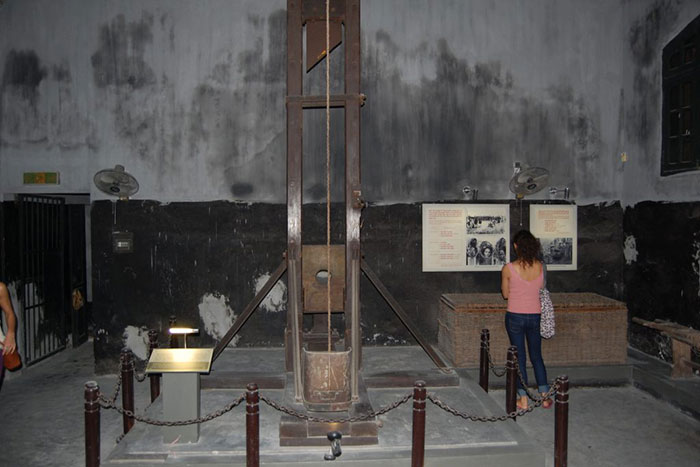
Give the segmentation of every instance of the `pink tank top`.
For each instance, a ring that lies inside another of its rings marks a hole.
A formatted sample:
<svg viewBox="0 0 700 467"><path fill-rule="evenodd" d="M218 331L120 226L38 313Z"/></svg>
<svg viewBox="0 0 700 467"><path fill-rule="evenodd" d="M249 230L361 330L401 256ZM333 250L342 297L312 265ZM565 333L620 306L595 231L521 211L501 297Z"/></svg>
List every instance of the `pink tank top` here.
<svg viewBox="0 0 700 467"><path fill-rule="evenodd" d="M513 267L512 263L507 263L511 273L509 284L509 295L507 308L508 312L526 314L537 314L541 313L541 308L539 296L539 291L543 285L543 276L542 271L538 277L530 281L525 280L521 278L517 270Z"/></svg>

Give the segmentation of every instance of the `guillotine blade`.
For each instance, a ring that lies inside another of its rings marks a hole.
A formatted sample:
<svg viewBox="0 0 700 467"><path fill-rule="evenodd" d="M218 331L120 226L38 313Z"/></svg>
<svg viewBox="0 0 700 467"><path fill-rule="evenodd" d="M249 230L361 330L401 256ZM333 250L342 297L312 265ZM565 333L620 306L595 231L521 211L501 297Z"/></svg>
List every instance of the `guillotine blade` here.
<svg viewBox="0 0 700 467"><path fill-rule="evenodd" d="M311 20L306 23L306 71L308 72L326 56L326 23L324 18L320 20ZM335 18L329 22L330 50L334 50L342 41L342 24Z"/></svg>

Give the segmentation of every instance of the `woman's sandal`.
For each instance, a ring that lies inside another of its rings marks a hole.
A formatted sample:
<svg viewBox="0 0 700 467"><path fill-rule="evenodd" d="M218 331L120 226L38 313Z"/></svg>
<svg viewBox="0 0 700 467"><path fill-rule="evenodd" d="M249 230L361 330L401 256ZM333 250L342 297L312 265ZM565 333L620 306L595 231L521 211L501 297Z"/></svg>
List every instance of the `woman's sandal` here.
<svg viewBox="0 0 700 467"><path fill-rule="evenodd" d="M522 405L521 402L521 398L518 397L516 400L516 406L517 410L526 410L528 409L527 402L526 400L525 405Z"/></svg>
<svg viewBox="0 0 700 467"><path fill-rule="evenodd" d="M550 408L552 406L553 402L551 398L545 398L542 403L542 407L546 409Z"/></svg>

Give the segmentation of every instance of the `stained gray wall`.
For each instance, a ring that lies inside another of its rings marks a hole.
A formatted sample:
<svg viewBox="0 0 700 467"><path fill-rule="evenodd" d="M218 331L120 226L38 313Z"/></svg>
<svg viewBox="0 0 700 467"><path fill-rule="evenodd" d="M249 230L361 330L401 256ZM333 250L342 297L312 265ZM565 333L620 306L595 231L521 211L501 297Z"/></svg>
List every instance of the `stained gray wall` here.
<svg viewBox="0 0 700 467"><path fill-rule="evenodd" d="M123 338L141 340L139 326L162 325L169 313L164 303L189 302L191 317L210 315L209 324L221 327L254 293L284 247L283 225L275 226L285 203L285 116L286 2L282 0L123 0L7 0L0 7L0 196L24 192L90 193L93 205L95 303L98 357L113 357ZM453 291L497 291L498 274L422 274L416 253L420 202L460 201L465 184L479 188L481 200L513 200L508 188L514 162L550 169L552 186L568 186L581 214L579 251L587 251L583 270L552 278L559 291L595 291L626 300L635 314L647 317L643 301L634 292L654 284L655 238L660 232L643 224L661 218L670 224L696 225L700 191L700 172L661 177L661 53L664 45L700 12L700 2L689 0L366 0L362 2L362 92L368 96L362 111L362 177L364 198L373 206L366 212L365 251L382 259L378 268L394 291L405 299L407 311L433 336L436 300L449 284ZM700 285L700 235L692 229L677 260L692 277L680 291L668 286L678 278L670 275L662 288L665 307L653 315L675 319L687 325L697 324L696 298ZM325 122L322 110L305 113L304 201L310 204L325 200ZM142 185L133 205L113 207L91 182L95 171L123 163ZM116 224L137 231L138 247L149 255L131 259L110 254L110 235ZM332 112L333 200L342 199L342 111ZM394 321L369 311L365 338L403 335ZM21 184L22 171L61 171L59 187L28 187ZM127 297L140 297L157 309L147 321L139 322ZM332 92L341 93L342 46L331 57ZM324 92L324 64L307 75L306 91ZM231 243L226 261L196 243L207 241L224 248ZM243 341L265 344L263 319ZM283 292L270 311L275 326L282 327ZM219 236L218 226L227 222L236 229ZM401 241L404 230L412 234L410 241ZM419 297L411 284L421 282ZM208 330L204 343L218 334ZM547 199L546 191L530 199ZM322 222L304 222L322 229Z"/></svg>
<svg viewBox="0 0 700 467"><path fill-rule="evenodd" d="M633 205L641 201L651 200L662 201L700 201L700 172L694 172L660 177L661 146L661 123L662 87L661 72L663 47L675 37L691 21L700 14L700 1L657 0L652 2L626 1L624 5L626 26L623 38L623 82L621 88L621 102L620 113L622 145L628 153L629 161L622 165L624 185L623 199L624 205Z"/></svg>
<svg viewBox="0 0 700 467"><path fill-rule="evenodd" d="M550 168L552 185L568 185L579 204L618 200L633 204L641 199L686 200L697 197L698 174L660 178L660 50L700 9L694 1L578 1L574 0L474 1L367 0L362 4L363 88L369 99L362 112L363 183L367 199L377 204L458 198L465 183L479 188L482 198L510 198L507 186L514 161ZM90 182L95 171L121 163L141 181L140 198L166 202L232 199L253 202L285 202L285 4L284 0L251 1L7 1L0 9L0 58L3 71L0 87L0 178L3 193L30 191L20 183L23 170L60 170L63 177L59 192L90 192L95 200L104 197ZM307 156L305 201L322 200L323 115L308 113ZM322 89L321 66L308 77L314 91ZM334 131L334 147L342 148L342 131ZM334 170L334 186L342 180L342 164ZM334 78L343 70L334 59ZM620 152L627 152L630 161L621 163Z"/></svg>

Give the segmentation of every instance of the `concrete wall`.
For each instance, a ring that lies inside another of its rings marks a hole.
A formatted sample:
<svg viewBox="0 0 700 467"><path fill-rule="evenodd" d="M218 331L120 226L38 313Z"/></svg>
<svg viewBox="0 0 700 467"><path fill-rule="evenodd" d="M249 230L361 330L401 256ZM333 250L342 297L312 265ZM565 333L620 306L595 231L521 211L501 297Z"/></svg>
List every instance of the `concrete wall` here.
<svg viewBox="0 0 700 467"><path fill-rule="evenodd" d="M658 0L651 2L623 1L627 26L623 39L623 80L620 113L622 132L622 144L629 157L628 163L622 164L624 178L623 205L633 205L641 201L696 202L700 200L700 171L660 177L661 144L661 110L662 100L661 85L662 50L684 27L700 14L700 3L693 1Z"/></svg>
<svg viewBox="0 0 700 467"><path fill-rule="evenodd" d="M286 2L282 0L23 1L7 0L0 8L0 191L5 201L22 192L89 193L93 201L92 219L94 306L98 358L110 357L123 342L139 342L141 326L162 327L174 309L197 322L201 303L216 310L220 328L251 298L260 279L274 267L284 247ZM632 313L647 316L642 298L625 291L642 289L648 282L625 269L653 267L653 240L663 231L637 223L667 211L666 223L690 223L700 199L700 172L660 178L661 50L700 10L700 3L688 0L511 0L365 0L362 4L362 91L369 97L362 111L362 194L372 204L365 214L365 254L417 321L434 337L436 298L442 292L497 291L498 274L421 274L419 248L420 223L419 202L460 201L465 184L479 189L480 200L511 200L508 184L515 163L549 168L552 186L568 186L579 209L580 271L551 276L557 291L594 291L628 301ZM325 199L324 111L310 111L305 116L304 202L311 203L305 222L305 238L323 242L320 202ZM140 181L141 189L131 202L114 204L91 183L94 172L120 163ZM383 304L366 295L366 340L405 342L400 326L384 318ZM688 290L669 298L670 306L688 311L678 316L660 309L653 314L693 325L699 318L687 296L700 293L696 282ZM133 255L117 256L110 251L112 229L133 229L138 249ZM21 184L22 171L61 171L59 187L28 187ZM343 150L342 112L333 111L331 132L334 155ZM335 156L332 168L333 200L342 200L343 162ZM250 326L241 343L270 343L263 321ZM307 76L306 91L322 93L325 73L323 63ZM331 57L333 92L341 92L342 46ZM681 261L691 264L698 252L692 238L678 237L684 245ZM276 330L283 324L277 309L268 323ZM210 343L217 333L207 329L202 342ZM343 232L342 220L335 221L334 232ZM641 201L650 216L638 216ZM544 190L530 199L548 199ZM683 203L669 211L666 202Z"/></svg>
<svg viewBox="0 0 700 467"><path fill-rule="evenodd" d="M284 202L285 60L285 1L206 1L91 2L75 1L6 2L0 16L3 64L2 99L2 180L4 192L24 191L19 181L22 170L62 169L61 191L91 192L96 200L103 196L89 182L95 171L121 163L142 183L139 198L169 202L231 199L255 202ZM381 0L362 3L363 89L369 100L362 113L363 182L369 201L385 203L458 198L465 183L478 186L483 197L499 199L510 197L507 187L514 161L550 168L553 184L568 185L581 204L622 198L620 114L625 10L617 2L537 1L520 2ZM306 200L320 201L319 184L323 175L314 159L323 149L322 138L307 147L310 159ZM319 84L322 68L318 66L308 81ZM310 127L319 119L310 112Z"/></svg>

